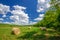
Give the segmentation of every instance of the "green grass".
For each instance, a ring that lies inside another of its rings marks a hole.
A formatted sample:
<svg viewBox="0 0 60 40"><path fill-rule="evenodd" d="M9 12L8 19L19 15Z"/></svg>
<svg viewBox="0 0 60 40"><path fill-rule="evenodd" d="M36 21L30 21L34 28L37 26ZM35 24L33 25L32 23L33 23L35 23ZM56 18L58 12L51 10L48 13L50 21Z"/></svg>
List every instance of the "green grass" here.
<svg viewBox="0 0 60 40"><path fill-rule="evenodd" d="M16 27L15 25L10 25L6 24L8 25L2 24L0 24L0 40L60 40L60 32L55 31L51 31L54 29L47 28L48 31L42 30L38 27L32 27L31 29L27 29L29 28L25 26L24 27L18 26L16 26L20 28L20 33L21 31L20 35L16 36L18 35L15 35L11 34L12 28L13 27L15 26ZM47 34L49 35L44 35Z"/></svg>

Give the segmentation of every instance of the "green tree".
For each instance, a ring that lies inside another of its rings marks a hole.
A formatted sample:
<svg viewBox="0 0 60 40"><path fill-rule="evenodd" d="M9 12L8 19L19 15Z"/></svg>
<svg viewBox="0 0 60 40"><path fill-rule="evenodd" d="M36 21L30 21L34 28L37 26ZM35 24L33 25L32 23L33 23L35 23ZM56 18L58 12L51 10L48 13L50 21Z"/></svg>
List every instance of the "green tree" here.
<svg viewBox="0 0 60 40"><path fill-rule="evenodd" d="M39 26L37 25L41 26L50 27L54 27L55 29L59 29L60 27L60 0L51 0L50 5L51 3L51 8L50 6L49 10L47 10L44 16L43 20L42 20L35 25Z"/></svg>

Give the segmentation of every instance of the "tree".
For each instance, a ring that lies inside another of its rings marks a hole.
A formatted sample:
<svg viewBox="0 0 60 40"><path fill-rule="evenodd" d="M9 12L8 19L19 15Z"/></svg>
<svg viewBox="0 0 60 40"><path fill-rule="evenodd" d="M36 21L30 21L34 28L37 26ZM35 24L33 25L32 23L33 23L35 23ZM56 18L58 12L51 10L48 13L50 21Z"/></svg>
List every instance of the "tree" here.
<svg viewBox="0 0 60 40"><path fill-rule="evenodd" d="M51 8L50 6L49 10L47 10L44 16L43 20L42 20L36 24L40 26L50 27L54 27L55 29L59 29L60 27L60 1L58 0L51 0L50 5L51 3Z"/></svg>

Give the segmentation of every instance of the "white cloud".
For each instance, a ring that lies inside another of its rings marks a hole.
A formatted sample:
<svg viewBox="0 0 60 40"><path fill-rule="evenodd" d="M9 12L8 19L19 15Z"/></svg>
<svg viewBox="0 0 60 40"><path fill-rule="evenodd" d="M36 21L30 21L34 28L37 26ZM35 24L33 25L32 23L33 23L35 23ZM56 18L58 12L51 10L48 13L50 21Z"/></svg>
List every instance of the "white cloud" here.
<svg viewBox="0 0 60 40"><path fill-rule="evenodd" d="M49 2L48 4L47 2L46 7L49 8L50 6Z"/></svg>
<svg viewBox="0 0 60 40"><path fill-rule="evenodd" d="M11 13L14 15L10 16L11 21L12 20L17 24L28 24L29 22L29 18L28 13L27 15L24 11L25 8L26 10L26 7L21 7L23 6L14 5L16 6L12 6L16 9L11 11Z"/></svg>
<svg viewBox="0 0 60 40"><path fill-rule="evenodd" d="M5 13L2 17L6 17Z"/></svg>
<svg viewBox="0 0 60 40"><path fill-rule="evenodd" d="M0 5L0 14L5 14L10 11L10 6L5 5L1 4Z"/></svg>
<svg viewBox="0 0 60 40"><path fill-rule="evenodd" d="M44 17L44 14L40 14L39 17Z"/></svg>
<svg viewBox="0 0 60 40"><path fill-rule="evenodd" d="M6 17L7 12L10 12L10 6L5 5L1 4L0 5L0 14L4 15L1 17ZM1 18L0 19L0 23L4 23L3 20L5 19Z"/></svg>
<svg viewBox="0 0 60 40"><path fill-rule="evenodd" d="M11 16L10 15L10 19L14 20L15 21L19 21L19 16L15 15Z"/></svg>
<svg viewBox="0 0 60 40"><path fill-rule="evenodd" d="M0 17L0 21L3 21L5 19L1 18Z"/></svg>
<svg viewBox="0 0 60 40"><path fill-rule="evenodd" d="M24 7L17 5L13 6L14 10L11 11L10 8L11 7L6 5L0 4L0 14L4 14L3 15L2 17L6 17L7 15L6 16L7 12L10 12L14 15L10 16L10 19L14 21L15 22L12 22L14 24L28 24L29 22L29 18L28 14L26 14L24 10L27 8L25 7ZM10 23L10 22L1 22L4 23ZM0 21L4 19L2 18L0 18Z"/></svg>
<svg viewBox="0 0 60 40"><path fill-rule="evenodd" d="M37 17L39 18L34 19L38 21L39 21L43 19L43 18Z"/></svg>
<svg viewBox="0 0 60 40"><path fill-rule="evenodd" d="M38 2L40 2L44 3L46 0L38 0Z"/></svg>
<svg viewBox="0 0 60 40"><path fill-rule="evenodd" d="M18 6L20 5L16 5L12 7L16 8L14 9L17 10L22 10L26 9L26 7Z"/></svg>
<svg viewBox="0 0 60 40"><path fill-rule="evenodd" d="M14 15L10 16L10 19L14 21L15 22L2 22L5 23L9 23L18 24L22 24L24 25L27 24L25 25L30 24L34 24L38 22L34 22L30 21L32 22L29 21L29 17L27 13L26 14L24 10L27 8L22 6L17 5L13 6L14 10L10 11L10 6L5 5L1 4L0 5L0 14L4 14L3 15L2 17L6 17L7 15L6 16L7 12L10 12ZM34 19L34 20L38 20L38 21L43 19L44 15L45 14L40 14L38 18ZM36 11L40 12L44 10L44 7L41 7L39 4L38 6L38 10ZM43 0L38 1L40 2L41 1L42 3L46 1ZM46 4L47 7L49 7L49 4ZM5 20L2 18L0 18L0 20Z"/></svg>
<svg viewBox="0 0 60 40"><path fill-rule="evenodd" d="M50 7L50 3L49 5L50 0L38 0L37 8L37 12L40 12L45 10Z"/></svg>
<svg viewBox="0 0 60 40"><path fill-rule="evenodd" d="M35 20L39 21L43 19L44 15L45 14L40 14L39 17L35 18L34 20Z"/></svg>
<svg viewBox="0 0 60 40"><path fill-rule="evenodd" d="M43 8L40 8L36 11L39 12L40 12L44 10Z"/></svg>

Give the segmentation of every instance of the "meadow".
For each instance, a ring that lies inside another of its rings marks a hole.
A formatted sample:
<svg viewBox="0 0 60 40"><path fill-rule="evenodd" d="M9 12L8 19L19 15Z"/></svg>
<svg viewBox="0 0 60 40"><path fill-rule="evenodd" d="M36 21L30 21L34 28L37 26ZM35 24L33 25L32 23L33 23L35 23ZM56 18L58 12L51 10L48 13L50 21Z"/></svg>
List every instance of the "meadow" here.
<svg viewBox="0 0 60 40"><path fill-rule="evenodd" d="M60 32L57 31L51 28L47 28L46 30L41 30L40 27L28 26L20 26L14 25L4 24L0 24L0 40L60 40ZM12 28L14 27L18 27L20 30L20 34L18 35L14 35L10 32L12 32ZM31 27L30 29L28 28ZM53 32L53 30L54 30L54 31Z"/></svg>

